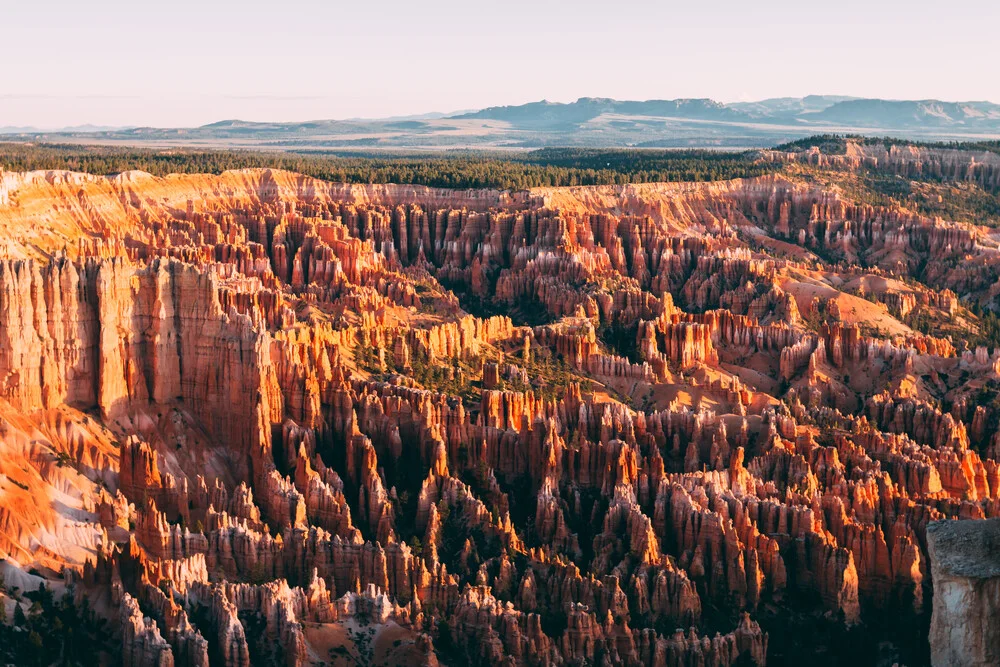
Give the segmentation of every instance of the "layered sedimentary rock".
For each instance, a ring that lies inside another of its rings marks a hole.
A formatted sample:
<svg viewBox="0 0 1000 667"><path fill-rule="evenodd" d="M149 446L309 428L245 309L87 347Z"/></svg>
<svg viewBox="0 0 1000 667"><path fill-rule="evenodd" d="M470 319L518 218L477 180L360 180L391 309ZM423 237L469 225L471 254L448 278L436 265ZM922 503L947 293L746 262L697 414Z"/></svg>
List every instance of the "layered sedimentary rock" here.
<svg viewBox="0 0 1000 667"><path fill-rule="evenodd" d="M160 179L138 173L102 178L63 173L4 174L0 219L11 232L0 247L0 554L21 566L76 573L80 590L112 596L110 607L126 664L315 664L346 656L365 663L376 644L401 665L487 661L510 664L763 665L778 648L765 630L810 615L817 623L866 629L877 618L919 624L938 604L932 521L1000 516L997 405L980 399L1000 377L1000 352L913 330L898 319L918 311L951 318L959 292L988 302L1000 271L998 253L975 228L851 201L840 194L778 176L744 181L533 190L525 193L437 190L406 186L340 186L268 169ZM803 251L771 257L765 240Z"/></svg>
<svg viewBox="0 0 1000 667"><path fill-rule="evenodd" d="M863 168L884 170L907 178L932 178L950 181L973 181L986 188L995 188L1000 185L1000 160L996 153L905 145L864 144L847 140L844 155L824 154L818 147L799 153L786 153L778 151L763 151L764 158L773 161L800 161L810 165L851 169Z"/></svg>

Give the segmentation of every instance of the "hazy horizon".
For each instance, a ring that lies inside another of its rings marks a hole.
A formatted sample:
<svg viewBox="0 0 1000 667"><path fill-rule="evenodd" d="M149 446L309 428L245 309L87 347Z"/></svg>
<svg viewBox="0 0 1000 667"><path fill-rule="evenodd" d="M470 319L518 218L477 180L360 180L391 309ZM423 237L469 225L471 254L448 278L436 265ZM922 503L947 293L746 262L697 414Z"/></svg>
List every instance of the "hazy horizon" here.
<svg viewBox="0 0 1000 667"><path fill-rule="evenodd" d="M251 118L239 116L221 117L201 123L188 125L178 124L155 125L149 124L117 124L91 122L46 126L28 124L0 123L0 129L9 128L29 128L42 131L72 130L76 128L85 128L103 127L119 129L147 127L178 128L194 128L229 121L264 123L289 124L331 120L340 121L379 121L436 116L446 117L492 107L517 106L529 103L547 102L551 103L570 104L582 98L575 98L566 100L536 99L513 103L493 104L481 107L447 110L434 109L390 116L317 117L289 118ZM763 102L779 99L799 99L811 96L822 97L847 97L861 99L877 99L847 94L810 93L802 96L791 96L787 95L757 99L723 100L716 98L686 98L690 99L708 99L727 104L746 102ZM876 98L885 101L927 101L934 100L947 103L966 103L979 102L994 103L993 100L943 100L939 98L916 98L908 99ZM600 95L588 95L583 98L610 98ZM640 100L629 100L614 98L618 101L650 101L654 99ZM671 100L685 98L664 97L656 99Z"/></svg>
<svg viewBox="0 0 1000 667"><path fill-rule="evenodd" d="M626 0L612 6L588 0L575 3L517 0L471 4L448 0L409 4L394 0L366 4L293 0L280 6L252 0L243 3L182 0L161 7L112 0L93 7L61 0L33 3L6 3L7 51L18 59L0 88L0 126L65 127L78 125L192 127L227 119L282 122L420 115L540 101L570 102L584 96L629 100L703 98L732 102L821 94L904 100L937 99L951 101L1000 100L1000 80L981 76L980 63L990 62L993 30L1000 8L984 0L942 2L886 0L875 7L859 0L805 6L786 0L769 0L755 5L725 0L711 6Z"/></svg>

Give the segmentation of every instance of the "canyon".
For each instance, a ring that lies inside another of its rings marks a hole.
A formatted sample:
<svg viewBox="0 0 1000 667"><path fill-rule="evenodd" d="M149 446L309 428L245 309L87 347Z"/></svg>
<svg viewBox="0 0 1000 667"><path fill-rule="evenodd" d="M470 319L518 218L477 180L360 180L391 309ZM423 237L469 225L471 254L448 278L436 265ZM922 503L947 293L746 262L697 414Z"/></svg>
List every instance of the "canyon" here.
<svg viewBox="0 0 1000 667"><path fill-rule="evenodd" d="M1000 234L994 229L858 201L844 192L782 174L724 181L502 190L448 190L409 185L345 185L275 169L161 177L138 172L101 176L62 171L0 172L0 551L4 609L26 604L11 588L64 590L108 620L114 636L108 654L128 667L275 664L731 665L838 664L854 649L861 664L947 664L955 620L938 611L938 580L966 596L961 566L938 565L940 521L987 525L1000 509L1000 350L968 343L977 326L969 306L988 308L1000 293ZM761 159L849 169L867 166L1000 186L1000 165L969 153L857 149L844 156L766 153ZM916 326L917 314L936 324L928 331Z"/></svg>

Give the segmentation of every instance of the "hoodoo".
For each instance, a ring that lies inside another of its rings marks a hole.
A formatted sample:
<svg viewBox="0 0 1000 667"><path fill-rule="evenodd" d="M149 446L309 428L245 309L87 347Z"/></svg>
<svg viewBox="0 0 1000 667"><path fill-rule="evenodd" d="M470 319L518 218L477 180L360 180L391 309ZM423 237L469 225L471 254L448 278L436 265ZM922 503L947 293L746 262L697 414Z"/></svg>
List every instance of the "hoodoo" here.
<svg viewBox="0 0 1000 667"><path fill-rule="evenodd" d="M834 663L988 665L1000 660L994 613L1000 602L1000 349L990 308L1000 279L1000 246L993 231L824 183L831 173L855 175L860 163L914 178L916 153L853 151L819 168L816 157L770 153L751 158L775 171L752 179L537 188L518 192L395 185L342 185L270 168L158 177L134 171L106 177L61 171L3 173L0 257L0 596L15 651L48 614L62 613L111 658L130 665L437 664L707 666L790 664L823 654ZM923 165L938 177L990 185L991 174L949 153L928 153Z"/></svg>

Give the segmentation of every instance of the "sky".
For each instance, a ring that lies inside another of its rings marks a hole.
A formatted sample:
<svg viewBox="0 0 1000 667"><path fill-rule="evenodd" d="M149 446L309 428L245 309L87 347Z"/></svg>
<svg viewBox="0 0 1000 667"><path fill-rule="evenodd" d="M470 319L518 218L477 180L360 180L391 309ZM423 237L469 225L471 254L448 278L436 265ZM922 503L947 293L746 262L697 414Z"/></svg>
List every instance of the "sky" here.
<svg viewBox="0 0 1000 667"><path fill-rule="evenodd" d="M1000 100L995 44L1000 5L996 0L657 0L576 1L526 0L370 0L350 2L339 0L166 0L0 0L5 66L0 82L0 126L29 126L45 129L81 125L187 127L228 119L279 121L364 117L371 118L463 110L541 100L568 102L583 96L641 99L707 97L726 102L812 94L836 94L899 99Z"/></svg>

